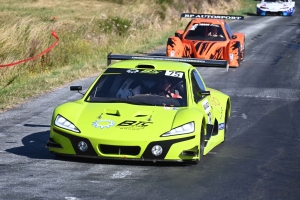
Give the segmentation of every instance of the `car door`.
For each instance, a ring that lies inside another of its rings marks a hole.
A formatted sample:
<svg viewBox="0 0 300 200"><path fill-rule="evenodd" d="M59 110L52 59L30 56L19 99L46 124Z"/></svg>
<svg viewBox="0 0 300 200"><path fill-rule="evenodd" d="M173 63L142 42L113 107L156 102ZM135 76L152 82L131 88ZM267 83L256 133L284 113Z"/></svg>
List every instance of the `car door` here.
<svg viewBox="0 0 300 200"><path fill-rule="evenodd" d="M192 89L193 97L194 102L197 104L197 108L205 113L205 115L206 121L208 125L208 129L212 129L214 124L214 119L215 117L213 112L213 108L211 103L211 99L210 95L202 95L198 92L205 91L206 91L206 87L200 75L196 69L193 69L190 76L191 80Z"/></svg>

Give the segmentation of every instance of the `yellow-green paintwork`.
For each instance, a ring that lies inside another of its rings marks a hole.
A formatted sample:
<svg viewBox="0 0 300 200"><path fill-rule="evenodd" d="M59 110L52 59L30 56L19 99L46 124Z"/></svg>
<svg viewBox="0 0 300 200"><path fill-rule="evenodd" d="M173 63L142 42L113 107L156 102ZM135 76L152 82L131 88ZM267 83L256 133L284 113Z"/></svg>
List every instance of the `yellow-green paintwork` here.
<svg viewBox="0 0 300 200"><path fill-rule="evenodd" d="M127 158L140 159L143 152L149 143L153 141L173 140L179 138L184 138L195 135L194 139L184 141L173 144L165 157L165 160L195 160L199 159L199 155L193 157L189 156L182 156L180 152L197 147L199 150L201 126L205 127L208 122L208 118L201 105L201 100L197 105L193 99L193 95L191 87L190 76L191 71L194 67L186 63L167 61L156 61L130 60L128 61L121 61L110 65L111 68L126 68L131 69L138 65L152 65L159 70L172 70L185 72L187 88L187 97L188 107L179 107L177 111L169 107L136 105L123 103L93 103L85 102L84 100L91 89L101 75L95 81L90 87L83 98L73 102L64 103L55 108L51 122L50 137L57 143L61 144L63 148L49 148L50 152L69 155L75 155L75 152L69 139L53 131L54 128L68 134L87 138L91 143L98 156L104 158ZM213 117L213 122L217 119L219 124L225 122L225 112L227 108L229 117L231 107L229 96L211 88L207 88L212 94L206 97L212 107ZM125 146L136 145L141 147L140 154L136 156L124 155L106 155L100 152L98 146L100 144L105 144ZM195 121L195 132L176 136L161 137L162 134L167 132L174 128L182 125L191 121ZM150 116L153 123L145 127L133 129L122 129L116 125L125 120L147 121ZM59 114L74 124L81 132L77 133L55 126L54 123L55 117ZM224 140L224 130L219 130L218 134L210 138L204 150L204 155ZM101 129L93 127L92 123L97 120L101 114L102 119L115 121L115 125L108 128ZM119 116L109 115L112 113L119 113ZM141 117L135 117L138 115L144 115Z"/></svg>

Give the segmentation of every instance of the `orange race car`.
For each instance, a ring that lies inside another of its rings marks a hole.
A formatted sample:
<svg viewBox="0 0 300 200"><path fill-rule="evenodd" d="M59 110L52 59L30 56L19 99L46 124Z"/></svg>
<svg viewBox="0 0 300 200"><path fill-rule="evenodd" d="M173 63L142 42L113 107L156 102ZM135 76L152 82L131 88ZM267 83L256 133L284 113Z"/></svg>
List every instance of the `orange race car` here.
<svg viewBox="0 0 300 200"><path fill-rule="evenodd" d="M229 26L224 20L243 20L244 16L226 15L193 14L189 13L182 13L180 18L193 18L188 24L184 30L177 30L174 36L169 37L167 42L166 55L169 57L178 57L195 58L207 60L214 60L227 61L227 67L239 67L242 60L243 61L245 53L245 34L241 33L233 33Z"/></svg>

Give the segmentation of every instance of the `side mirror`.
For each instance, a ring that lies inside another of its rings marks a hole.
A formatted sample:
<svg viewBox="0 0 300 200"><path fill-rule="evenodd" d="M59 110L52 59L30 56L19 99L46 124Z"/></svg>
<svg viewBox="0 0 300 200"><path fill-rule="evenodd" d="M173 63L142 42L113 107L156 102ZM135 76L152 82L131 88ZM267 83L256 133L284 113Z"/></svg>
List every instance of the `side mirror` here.
<svg viewBox="0 0 300 200"><path fill-rule="evenodd" d="M179 33L175 32L175 36L181 39L182 35Z"/></svg>
<svg viewBox="0 0 300 200"><path fill-rule="evenodd" d="M236 35L232 35L232 39L236 39L238 37Z"/></svg>
<svg viewBox="0 0 300 200"><path fill-rule="evenodd" d="M70 90L73 91L78 91L82 90L82 86L70 86Z"/></svg>
<svg viewBox="0 0 300 200"><path fill-rule="evenodd" d="M197 92L197 95L201 97L204 96L209 96L210 95L210 91L201 91Z"/></svg>
<svg viewBox="0 0 300 200"><path fill-rule="evenodd" d="M85 94L80 92L82 90L82 86L70 86L70 91L79 91L77 92L83 95Z"/></svg>
<svg viewBox="0 0 300 200"><path fill-rule="evenodd" d="M184 30L178 30L175 32L175 36L180 38L181 39L184 32Z"/></svg>

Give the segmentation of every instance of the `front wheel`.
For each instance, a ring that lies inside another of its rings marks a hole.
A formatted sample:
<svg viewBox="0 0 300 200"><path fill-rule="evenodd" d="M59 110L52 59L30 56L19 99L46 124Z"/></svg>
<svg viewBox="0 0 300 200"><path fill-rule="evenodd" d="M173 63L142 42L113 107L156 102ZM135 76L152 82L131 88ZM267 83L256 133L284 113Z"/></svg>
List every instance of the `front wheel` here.
<svg viewBox="0 0 300 200"><path fill-rule="evenodd" d="M199 152L199 161L202 159L204 151L205 143L205 139L204 128L202 125L200 136L200 144L199 142L200 147Z"/></svg>
<svg viewBox="0 0 300 200"><path fill-rule="evenodd" d="M200 135L199 148L199 157L198 159L191 162L193 164L198 164L201 159L202 159L204 151L205 143L204 127L202 126Z"/></svg>

